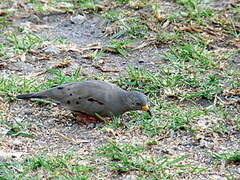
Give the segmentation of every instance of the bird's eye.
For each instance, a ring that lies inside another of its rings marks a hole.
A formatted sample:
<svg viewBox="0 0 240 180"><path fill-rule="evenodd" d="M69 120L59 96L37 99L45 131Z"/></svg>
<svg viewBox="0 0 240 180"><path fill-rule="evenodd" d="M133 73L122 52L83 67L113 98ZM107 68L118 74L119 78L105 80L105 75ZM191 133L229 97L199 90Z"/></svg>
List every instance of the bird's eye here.
<svg viewBox="0 0 240 180"><path fill-rule="evenodd" d="M137 102L136 105L138 106L142 105L141 104Z"/></svg>

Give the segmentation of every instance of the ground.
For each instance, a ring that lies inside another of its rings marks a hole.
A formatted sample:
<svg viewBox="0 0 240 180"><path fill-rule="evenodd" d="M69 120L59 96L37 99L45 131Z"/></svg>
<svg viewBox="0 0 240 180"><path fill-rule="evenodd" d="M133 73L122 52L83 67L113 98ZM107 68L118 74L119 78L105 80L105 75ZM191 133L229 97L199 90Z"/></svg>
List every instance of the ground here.
<svg viewBox="0 0 240 180"><path fill-rule="evenodd" d="M177 0L117 0L113 1L75 0L50 1L46 0L3 0L0 4L0 126L0 179L127 179L240 179L240 106L240 72L240 38L240 0L219 1ZM149 117L145 112L129 112L108 122L87 125L75 118L71 112L53 103L43 100L16 100L15 95L37 91L70 81L79 81L84 79L100 79L114 83L125 89L142 91L149 97L150 105L153 116Z"/></svg>

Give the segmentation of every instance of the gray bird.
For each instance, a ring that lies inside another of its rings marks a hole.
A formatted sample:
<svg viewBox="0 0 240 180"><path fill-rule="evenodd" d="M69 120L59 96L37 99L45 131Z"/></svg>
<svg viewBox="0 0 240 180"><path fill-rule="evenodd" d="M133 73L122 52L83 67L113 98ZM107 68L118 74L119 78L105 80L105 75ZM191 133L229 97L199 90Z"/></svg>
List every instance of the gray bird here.
<svg viewBox="0 0 240 180"><path fill-rule="evenodd" d="M113 84L104 81L98 80L83 80L85 81L67 83L39 92L32 93L28 94L24 94L16 96L16 98L21 99L29 99L33 98L48 99L52 100L60 104L70 110L74 112L78 112L93 116L97 114L104 116L117 116L122 114L128 111L139 110L147 111L151 115L149 108L147 104L147 97L142 93L135 91L127 91Z"/></svg>

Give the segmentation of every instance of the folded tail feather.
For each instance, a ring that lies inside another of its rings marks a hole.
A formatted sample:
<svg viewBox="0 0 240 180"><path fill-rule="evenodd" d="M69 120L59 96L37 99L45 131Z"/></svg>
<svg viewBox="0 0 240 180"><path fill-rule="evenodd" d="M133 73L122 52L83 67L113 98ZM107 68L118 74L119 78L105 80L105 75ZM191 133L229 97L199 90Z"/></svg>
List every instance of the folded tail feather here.
<svg viewBox="0 0 240 180"><path fill-rule="evenodd" d="M24 94L18 95L15 97L18 99L25 99L38 98L43 99L48 97L41 95L40 95L36 93L32 93L28 94Z"/></svg>

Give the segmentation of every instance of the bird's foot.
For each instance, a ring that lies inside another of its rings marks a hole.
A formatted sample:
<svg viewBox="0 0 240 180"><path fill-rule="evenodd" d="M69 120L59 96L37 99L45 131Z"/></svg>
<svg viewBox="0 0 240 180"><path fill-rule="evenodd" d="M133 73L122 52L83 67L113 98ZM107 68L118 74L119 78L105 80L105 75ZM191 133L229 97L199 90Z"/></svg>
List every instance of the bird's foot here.
<svg viewBox="0 0 240 180"><path fill-rule="evenodd" d="M93 124L95 123L105 121L103 122L109 121L113 120L112 119L108 117L92 116L86 114L80 113L74 113L74 115L76 119L77 120L78 120L84 123L85 124Z"/></svg>

